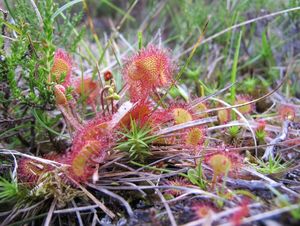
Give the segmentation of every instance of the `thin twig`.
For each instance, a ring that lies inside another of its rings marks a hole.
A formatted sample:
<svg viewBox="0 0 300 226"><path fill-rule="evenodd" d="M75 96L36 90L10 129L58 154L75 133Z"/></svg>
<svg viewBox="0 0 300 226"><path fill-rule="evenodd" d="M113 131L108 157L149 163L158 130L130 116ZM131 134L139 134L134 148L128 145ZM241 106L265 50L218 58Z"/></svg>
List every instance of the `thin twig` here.
<svg viewBox="0 0 300 226"><path fill-rule="evenodd" d="M263 156L262 157L263 160L268 161L270 159L274 159L274 157L276 154L276 145L280 142L284 141L287 138L288 134L288 129L290 125L291 122L289 120L285 120L283 123L281 133L274 139L270 142L270 146L267 147Z"/></svg>
<svg viewBox="0 0 300 226"><path fill-rule="evenodd" d="M165 207L166 210L171 224L173 226L177 226L177 223L176 222L173 214L168 203L162 194L158 189L155 189L155 190L162 202ZM151 184L153 184L152 181Z"/></svg>

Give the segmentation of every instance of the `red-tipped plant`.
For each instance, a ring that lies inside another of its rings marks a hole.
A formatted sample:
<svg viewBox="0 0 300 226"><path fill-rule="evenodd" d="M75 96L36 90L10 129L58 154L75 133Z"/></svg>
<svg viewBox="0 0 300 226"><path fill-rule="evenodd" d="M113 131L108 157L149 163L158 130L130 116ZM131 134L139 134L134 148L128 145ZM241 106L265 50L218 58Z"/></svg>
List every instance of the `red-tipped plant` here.
<svg viewBox="0 0 300 226"><path fill-rule="evenodd" d="M19 160L18 165L18 173L20 181L27 183L30 185L31 185L37 182L39 178L45 171L45 164L43 164L37 161L27 158L23 158Z"/></svg>
<svg viewBox="0 0 300 226"><path fill-rule="evenodd" d="M192 209L194 213L194 214L198 220L199 219L204 218L210 215L215 213L214 209L211 205L202 203L196 203L192 205Z"/></svg>
<svg viewBox="0 0 300 226"><path fill-rule="evenodd" d="M172 103L168 109L156 109L156 111L152 111L149 118L150 122L154 123L157 126L161 126L161 125L165 126L170 125L176 125L188 122L194 120L194 111L190 109L188 105L186 104L178 104Z"/></svg>
<svg viewBox="0 0 300 226"><path fill-rule="evenodd" d="M194 111L188 104L182 103L172 103L169 108L165 110L165 113L163 113L168 120L172 122L172 124L176 124L176 125L188 122L193 120L197 118L194 116L195 112Z"/></svg>
<svg viewBox="0 0 300 226"><path fill-rule="evenodd" d="M231 217L231 222L232 222L234 226L238 226L241 225L243 218L244 218L249 215L249 211L248 202L249 204L248 200L243 200L241 204L239 209L235 212L234 213Z"/></svg>
<svg viewBox="0 0 300 226"><path fill-rule="evenodd" d="M229 109L222 109L224 110L219 110L217 114L218 118L220 124L225 124L231 120L231 110Z"/></svg>
<svg viewBox="0 0 300 226"><path fill-rule="evenodd" d="M187 179L180 177L176 177L178 178L168 180L166 183L166 185L170 186L183 187L187 187L192 185L186 180ZM169 194L175 197L179 196L183 194L183 190L181 190L174 188L170 188L165 191L166 194Z"/></svg>
<svg viewBox="0 0 300 226"><path fill-rule="evenodd" d="M234 171L240 167L242 163L242 161L241 157L237 154L232 152L228 152L222 151L223 152L216 153L206 158L206 161L213 171L212 186L214 187L215 184L220 176L225 176L230 172Z"/></svg>
<svg viewBox="0 0 300 226"><path fill-rule="evenodd" d="M147 48L144 48L134 55L129 59L127 61L123 69L123 74L126 81L129 86L130 99L134 101L147 99L151 92L157 88L169 86L172 81L172 77L174 69L174 65L170 56L167 50L159 48L150 44Z"/></svg>
<svg viewBox="0 0 300 226"><path fill-rule="evenodd" d="M142 101L140 102L139 102L124 116L120 122L120 124L121 126L130 127L131 121L132 120L134 120L140 124L141 127L147 123L150 125L152 122L152 120L150 118L153 108L150 103Z"/></svg>
<svg viewBox="0 0 300 226"><path fill-rule="evenodd" d="M79 181L87 181L89 178L94 172L98 163L99 162L103 161L106 155L105 150L105 145L101 142L94 140L92 141L87 141L79 150L73 149L72 150L68 158L67 163L71 165L70 166L69 172L71 177Z"/></svg>
<svg viewBox="0 0 300 226"><path fill-rule="evenodd" d="M207 105L203 102L201 102L197 104L193 107L193 109L195 112L196 117L199 118L204 118L208 117L208 113L204 112L208 110L208 109Z"/></svg>
<svg viewBox="0 0 300 226"><path fill-rule="evenodd" d="M105 71L104 74L104 79L106 82L112 80L113 78L113 73L112 75L111 71Z"/></svg>
<svg viewBox="0 0 300 226"><path fill-rule="evenodd" d="M244 95L237 95L236 98L236 100L234 104L237 105L245 104L250 102L251 100L252 99L248 96ZM250 114L254 109L254 105L252 104L248 104L237 108L238 111L243 114Z"/></svg>
<svg viewBox="0 0 300 226"><path fill-rule="evenodd" d="M82 130L78 131L75 137L74 138L74 144L79 143L82 141L84 142L88 140L101 140L106 136L107 136L110 131L110 123L111 117L104 117L100 116L102 117L97 117L91 120L84 125Z"/></svg>
<svg viewBox="0 0 300 226"><path fill-rule="evenodd" d="M203 128L199 127L193 127L195 128L188 129L186 133L185 142L186 145L194 147L198 146L203 144L205 140L205 134Z"/></svg>
<svg viewBox="0 0 300 226"><path fill-rule="evenodd" d="M52 66L49 77L49 81L53 81L66 87L70 85L71 79L72 65L72 61L68 54L61 49L59 49L55 52L54 59L53 66Z"/></svg>
<svg viewBox="0 0 300 226"><path fill-rule="evenodd" d="M292 120L294 119L296 115L296 111L294 107L290 105L282 104L284 105L280 105L278 110L280 118L283 120Z"/></svg>
<svg viewBox="0 0 300 226"><path fill-rule="evenodd" d="M193 119L192 114L188 111L186 109L179 107L177 107L172 109L172 115L174 119L175 124L180 124L185 123L189 121L192 121Z"/></svg>
<svg viewBox="0 0 300 226"><path fill-rule="evenodd" d="M24 157L25 158L21 158L18 162L18 169L17 171L19 180L25 183L26 183L30 186L35 185L38 181L41 176L47 172L54 169L51 165L46 164L39 161ZM55 161L58 158L56 154L54 154L50 153L43 157L46 159Z"/></svg>
<svg viewBox="0 0 300 226"><path fill-rule="evenodd" d="M65 163L70 165L70 173L73 178L79 181L87 181L94 172L97 164L103 162L107 154L108 150L111 146L112 139L111 130L109 123L110 118L103 117L99 117L87 123L82 129L78 131L73 140L71 151L66 156Z"/></svg>
<svg viewBox="0 0 300 226"><path fill-rule="evenodd" d="M65 106L67 103L66 91L64 86L58 84L56 85L55 85L53 89L55 97L56 104L59 105Z"/></svg>

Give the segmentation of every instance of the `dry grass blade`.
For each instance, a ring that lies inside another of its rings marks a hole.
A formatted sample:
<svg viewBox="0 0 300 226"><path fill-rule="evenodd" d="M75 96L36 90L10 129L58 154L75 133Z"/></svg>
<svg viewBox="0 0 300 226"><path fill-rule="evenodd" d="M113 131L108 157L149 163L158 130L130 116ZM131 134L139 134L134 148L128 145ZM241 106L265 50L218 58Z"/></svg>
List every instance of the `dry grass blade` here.
<svg viewBox="0 0 300 226"><path fill-rule="evenodd" d="M70 180L84 192L95 204L97 204L100 209L104 212L111 218L115 218L115 214L110 210L102 203L93 195L84 187L76 181L73 179L69 177L67 178Z"/></svg>
<svg viewBox="0 0 300 226"><path fill-rule="evenodd" d="M50 225L53 214L57 201L58 200L54 199L53 200L48 213L44 223L44 226L48 226Z"/></svg>
<svg viewBox="0 0 300 226"><path fill-rule="evenodd" d="M24 157L38 161L43 163L48 164L57 168L60 167L68 167L65 164L50 160L34 156L22 153L15 150L1 149L0 150L0 154L13 155L11 154L16 155Z"/></svg>
<svg viewBox="0 0 300 226"><path fill-rule="evenodd" d="M78 212L78 208L74 200L72 200L72 205L74 206L76 210L75 209L77 220L78 218L78 224L81 226L83 226L83 224L81 216L79 210Z"/></svg>
<svg viewBox="0 0 300 226"><path fill-rule="evenodd" d="M288 129L291 123L291 122L287 120L283 122L282 129L281 133L275 138L271 141L269 145L271 145L266 148L264 155L262 157L263 160L267 161L270 159L268 158L274 159L274 155L277 154L273 152L275 152L275 147L278 143L283 141L287 138L288 134Z"/></svg>
<svg viewBox="0 0 300 226"><path fill-rule="evenodd" d="M193 107L200 103L202 103L207 100L213 97L217 96L221 94L227 90L228 90L233 86L237 84L237 82L230 84L219 90L214 93L211 94L204 97L200 99L196 99L196 100L191 102L191 106L193 106Z"/></svg>
<svg viewBox="0 0 300 226"><path fill-rule="evenodd" d="M170 222L172 226L177 226L177 224L175 220L174 216L171 210L169 205L161 192L157 189L155 189L155 191L161 200L167 212ZM154 185L153 182L152 182L148 180L147 181L148 183L152 185Z"/></svg>
<svg viewBox="0 0 300 226"><path fill-rule="evenodd" d="M64 209L56 210L55 209L54 214L58 214L71 213L78 211L79 212L81 211L92 210L100 207L97 205L90 205L88 206L79 207Z"/></svg>
<svg viewBox="0 0 300 226"><path fill-rule="evenodd" d="M194 188L181 186L175 186L161 185L157 186L153 185L153 186L114 186L104 186L102 187L111 190L143 190L162 189L173 189L180 190L191 193L196 194L197 194L224 201L226 201L225 199L212 193L207 192L203 190L199 189L195 187Z"/></svg>
<svg viewBox="0 0 300 226"><path fill-rule="evenodd" d="M192 127L209 123L215 122L217 121L217 117L215 116L213 117L207 118L190 121L188 122L173 126L163 129L159 130L155 135L161 136L166 134L171 133L188 128Z"/></svg>
<svg viewBox="0 0 300 226"><path fill-rule="evenodd" d="M122 203L126 209L129 216L132 217L134 216L133 210L132 209L128 202L122 197L106 189L96 186L93 184L87 184L88 186L93 188L101 192L114 198L115 199L116 199Z"/></svg>

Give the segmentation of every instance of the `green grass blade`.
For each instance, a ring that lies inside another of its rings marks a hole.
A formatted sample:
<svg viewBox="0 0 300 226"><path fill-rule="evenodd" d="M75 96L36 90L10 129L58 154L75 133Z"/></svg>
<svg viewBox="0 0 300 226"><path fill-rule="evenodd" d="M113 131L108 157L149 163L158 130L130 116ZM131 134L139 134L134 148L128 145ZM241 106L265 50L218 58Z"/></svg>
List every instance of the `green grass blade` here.
<svg viewBox="0 0 300 226"><path fill-rule="evenodd" d="M52 21L65 10L80 2L84 1L82 0L74 0L72 1L67 3L61 7L52 15L51 19Z"/></svg>
<svg viewBox="0 0 300 226"><path fill-rule="evenodd" d="M139 51L142 47L143 39L143 35L141 31L139 31L138 34L138 45Z"/></svg>
<svg viewBox="0 0 300 226"><path fill-rule="evenodd" d="M275 62L272 51L271 46L267 37L266 32L266 31L262 33L262 55L265 60L269 63L269 66L271 66L275 65Z"/></svg>
<svg viewBox="0 0 300 226"><path fill-rule="evenodd" d="M122 15L127 17L129 20L134 21L136 20L130 15L129 15L123 10L111 2L112 1L107 0L103 0L102 2L116 11Z"/></svg>
<svg viewBox="0 0 300 226"><path fill-rule="evenodd" d="M0 22L7 26L7 27L21 35L22 35L22 31L14 25L8 22L1 18L0 17Z"/></svg>
<svg viewBox="0 0 300 226"><path fill-rule="evenodd" d="M231 75L231 83L235 85L237 73L237 68L239 56L239 53L241 41L242 35L242 30L239 34L238 42L237 45L234 57L233 65ZM231 90L231 103L233 104L235 100L236 94L236 87L237 86L233 85L230 90Z"/></svg>
<svg viewBox="0 0 300 226"><path fill-rule="evenodd" d="M43 121L38 115L35 109L32 110L34 111L32 111L35 118L42 127L43 127L54 134L59 135L57 136L61 136L67 138L69 137L62 135L46 125Z"/></svg>

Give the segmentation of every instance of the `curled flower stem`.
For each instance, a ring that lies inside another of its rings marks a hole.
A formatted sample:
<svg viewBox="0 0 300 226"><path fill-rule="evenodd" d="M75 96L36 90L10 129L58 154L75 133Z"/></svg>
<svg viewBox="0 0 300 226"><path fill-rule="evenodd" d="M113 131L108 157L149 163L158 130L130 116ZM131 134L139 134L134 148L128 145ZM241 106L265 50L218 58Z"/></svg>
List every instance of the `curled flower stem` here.
<svg viewBox="0 0 300 226"><path fill-rule="evenodd" d="M114 113L114 101L111 97L111 109L112 107L111 111L113 115Z"/></svg>

